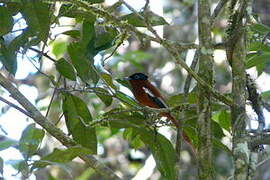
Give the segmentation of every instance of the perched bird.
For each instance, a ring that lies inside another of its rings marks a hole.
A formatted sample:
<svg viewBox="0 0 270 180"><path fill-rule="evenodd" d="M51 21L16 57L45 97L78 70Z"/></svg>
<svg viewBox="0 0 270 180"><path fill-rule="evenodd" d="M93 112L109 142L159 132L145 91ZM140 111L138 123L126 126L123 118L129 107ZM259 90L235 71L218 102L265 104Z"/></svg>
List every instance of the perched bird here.
<svg viewBox="0 0 270 180"><path fill-rule="evenodd" d="M142 73L136 73L134 74L133 74L127 78L126 78L130 83L132 88L132 92L138 102L142 105L147 106L153 108L168 108L168 107L165 102L165 100L162 96L158 89L154 86L148 80L148 76ZM166 112L159 114L162 116L166 117L178 128L180 125L179 121L176 120L170 113ZM194 153L195 151L189 138L185 133L183 133L183 137L186 142L190 145L193 151Z"/></svg>
<svg viewBox="0 0 270 180"><path fill-rule="evenodd" d="M168 108L168 107L165 102L165 100L162 96L158 89L151 84L148 80L148 76L142 73L136 73L125 79L129 80L130 83L132 88L132 92L139 103L145 106L147 106L153 108ZM170 113L161 113L161 115L166 117L170 120L171 120L173 124L177 127L179 126L179 122L172 116L171 117Z"/></svg>

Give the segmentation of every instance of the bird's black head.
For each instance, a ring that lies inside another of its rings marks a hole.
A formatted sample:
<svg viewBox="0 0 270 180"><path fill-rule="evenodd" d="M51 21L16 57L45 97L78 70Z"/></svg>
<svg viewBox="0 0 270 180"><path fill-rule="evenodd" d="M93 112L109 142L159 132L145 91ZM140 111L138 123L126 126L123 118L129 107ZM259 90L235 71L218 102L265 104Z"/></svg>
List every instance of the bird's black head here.
<svg viewBox="0 0 270 180"><path fill-rule="evenodd" d="M148 78L148 76L142 73L134 73L136 74L133 74L127 78L130 80L147 80Z"/></svg>

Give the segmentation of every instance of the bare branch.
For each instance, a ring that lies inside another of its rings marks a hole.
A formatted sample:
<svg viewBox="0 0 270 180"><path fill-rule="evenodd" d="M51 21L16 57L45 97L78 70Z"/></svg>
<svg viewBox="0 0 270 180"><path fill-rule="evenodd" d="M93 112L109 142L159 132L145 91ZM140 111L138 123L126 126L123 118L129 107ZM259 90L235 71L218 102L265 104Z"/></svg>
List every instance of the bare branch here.
<svg viewBox="0 0 270 180"><path fill-rule="evenodd" d="M31 114L30 114L23 109L16 105L7 100L0 96L0 101L1 101L5 103L11 107L12 107L24 114L29 117L32 118Z"/></svg>
<svg viewBox="0 0 270 180"><path fill-rule="evenodd" d="M220 0L214 10L213 14L211 16L211 23L212 25L215 19L221 11L225 5L229 0Z"/></svg>

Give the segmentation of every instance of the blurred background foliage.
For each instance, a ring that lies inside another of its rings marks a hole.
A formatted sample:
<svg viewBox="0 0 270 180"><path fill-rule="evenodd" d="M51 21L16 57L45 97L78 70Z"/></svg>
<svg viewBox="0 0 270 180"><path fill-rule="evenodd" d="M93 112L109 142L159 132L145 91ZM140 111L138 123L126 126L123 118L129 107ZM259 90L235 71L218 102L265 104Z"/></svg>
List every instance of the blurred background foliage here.
<svg viewBox="0 0 270 180"><path fill-rule="evenodd" d="M140 175L145 168L148 172L142 177L153 179L174 178L175 153L173 147L176 137L175 129L163 121L158 133L155 128L151 127L149 120L157 120L137 110L133 111L138 105L133 99L127 84L122 78L137 72L142 72L149 75L151 81L160 89L167 99L168 104L173 107L186 103L183 92L187 75L186 71L179 69L165 49L161 46L146 39L136 36L105 17L88 12L71 3L60 3L56 1L43 2L39 1L19 0L15 1L0 1L0 30L1 42L0 47L1 73L6 74L17 87L24 85L35 87L39 93L34 103L45 116L58 127L63 129L85 148L80 149L72 148L66 149L48 134L28 120L29 125L23 131L20 139L11 139L3 126L0 140L0 149L7 152L11 148L17 148L22 154L22 159L9 159L1 158L0 173L4 176L5 166L11 166L19 172L15 176L22 179L32 178L41 179L104 179L93 170L86 167L82 161L74 157L80 152L97 153L100 160L109 166L121 177L125 179L140 179ZM156 27L156 31L166 39L187 44L197 42L197 3L193 0L161 0L157 2L151 0L147 12L147 16L151 25ZM264 74L269 74L270 49L268 37L270 32L269 11L270 0L253 1L253 17L250 17L248 29L248 53L246 66L253 74L254 80ZM226 179L232 174L230 113L228 107L217 102L213 106L213 113L214 155L215 171L218 179ZM215 87L219 92L229 94L231 90L231 74L222 42L225 36L228 18L228 7L225 7L214 22L213 31L214 46L218 48L214 51L215 67ZM143 22L123 5L117 1L91 0L84 0L92 6L101 9L138 28L142 32L149 34ZM185 143L181 152L181 178L187 180L196 180L196 157ZM184 114L187 119L181 119L184 124L184 129L190 137L196 147L196 108L190 107L174 113L177 118ZM257 179L270 179L270 174L268 170L269 161L258 167ZM195 49L179 49L181 57L190 65L195 55ZM190 105L196 105L196 84L193 80L187 100ZM145 15L143 10L145 1L135 3L128 1L139 12ZM7 113L11 107L1 104L1 114ZM261 94L265 102L269 101L270 93L266 91ZM21 78L16 72L22 69L27 72L27 76ZM0 121L14 121L14 127L19 119L2 119ZM213 9L219 1L213 0L212 4ZM31 65L35 70L26 69ZM24 96L31 96L31 91ZM1 90L3 96L7 93ZM154 162L151 153L153 154L156 164Z"/></svg>

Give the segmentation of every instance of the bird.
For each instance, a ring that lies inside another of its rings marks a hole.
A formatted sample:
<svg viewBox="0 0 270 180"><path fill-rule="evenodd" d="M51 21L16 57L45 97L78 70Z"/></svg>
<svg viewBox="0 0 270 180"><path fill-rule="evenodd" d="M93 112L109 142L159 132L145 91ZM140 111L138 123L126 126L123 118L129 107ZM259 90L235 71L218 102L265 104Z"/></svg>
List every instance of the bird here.
<svg viewBox="0 0 270 180"><path fill-rule="evenodd" d="M135 98L141 105L159 109L162 108L168 108L168 106L165 102L164 98L156 87L148 80L148 76L142 73L135 73L124 79L128 80L131 86L131 90ZM180 122L175 119L169 112L163 112L165 113L160 113L160 115L166 117L178 128L180 127ZM195 151L191 142L189 138L186 134L187 133L183 132L183 137L186 142L190 145L194 153Z"/></svg>
<svg viewBox="0 0 270 180"><path fill-rule="evenodd" d="M136 73L126 78L130 83L132 92L135 97L135 98L141 105L159 109L162 108L168 108L168 106L165 102L165 100L157 88L148 80L148 76L142 73ZM179 127L179 123L170 113L164 112L166 113L161 113L161 116L164 116L171 120L173 124L177 127Z"/></svg>

